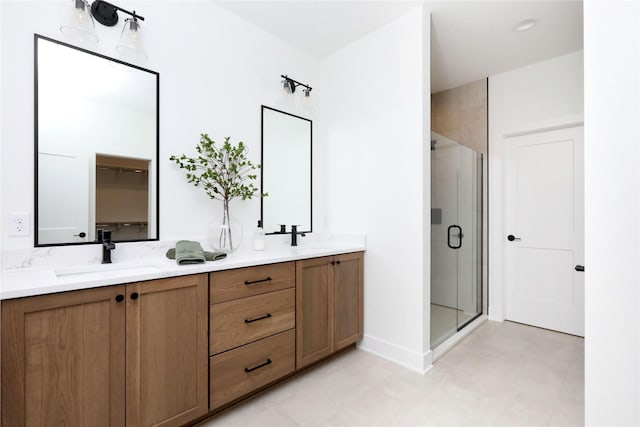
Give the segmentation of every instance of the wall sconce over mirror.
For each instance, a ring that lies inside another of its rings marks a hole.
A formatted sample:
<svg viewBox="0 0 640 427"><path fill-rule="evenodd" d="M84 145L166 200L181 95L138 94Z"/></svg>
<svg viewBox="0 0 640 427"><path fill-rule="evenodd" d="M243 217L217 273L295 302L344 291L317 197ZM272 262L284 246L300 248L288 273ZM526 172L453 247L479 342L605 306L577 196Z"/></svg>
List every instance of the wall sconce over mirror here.
<svg viewBox="0 0 640 427"><path fill-rule="evenodd" d="M280 75L283 79L282 81L284 89L288 93L295 93L297 87L300 86L304 87L303 92L305 97L309 97L312 87L303 83L297 81L291 78L286 75Z"/></svg>
<svg viewBox="0 0 640 427"><path fill-rule="evenodd" d="M126 18L116 50L122 57L139 61L145 61L148 57L143 44L140 21L144 21L144 17L138 15L135 11L131 12L118 6L102 0L96 0L91 4L86 0L72 0L73 6L68 22L60 26L60 31L70 38L86 44L98 44L99 38L96 32L95 21L105 26L112 27L118 24L119 18L118 11L123 12L131 17Z"/></svg>

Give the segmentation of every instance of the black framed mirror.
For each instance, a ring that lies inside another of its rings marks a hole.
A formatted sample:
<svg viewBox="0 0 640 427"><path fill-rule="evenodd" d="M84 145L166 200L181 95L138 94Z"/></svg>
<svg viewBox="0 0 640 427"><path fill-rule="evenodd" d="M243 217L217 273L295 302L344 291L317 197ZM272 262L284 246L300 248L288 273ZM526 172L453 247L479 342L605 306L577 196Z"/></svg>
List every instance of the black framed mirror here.
<svg viewBox="0 0 640 427"><path fill-rule="evenodd" d="M159 73L36 34L34 38L35 69L35 247L44 246L97 243L97 230L110 230L114 242L159 240Z"/></svg>
<svg viewBox="0 0 640 427"><path fill-rule="evenodd" d="M261 160L262 170L262 192L270 195L261 199L261 218L265 234L279 233L282 225L286 226L287 233L291 231L291 225L298 225L298 232L312 232L312 121L308 119L262 105L262 156Z"/></svg>

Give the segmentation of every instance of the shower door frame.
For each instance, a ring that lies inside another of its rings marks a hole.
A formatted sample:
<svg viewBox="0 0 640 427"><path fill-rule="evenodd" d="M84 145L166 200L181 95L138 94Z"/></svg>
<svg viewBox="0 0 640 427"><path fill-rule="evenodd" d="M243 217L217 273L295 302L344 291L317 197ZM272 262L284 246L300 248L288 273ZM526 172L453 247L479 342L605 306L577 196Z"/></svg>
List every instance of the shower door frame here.
<svg viewBox="0 0 640 427"><path fill-rule="evenodd" d="M437 140L438 137L445 138L453 143L456 150L470 150L472 155L471 164L472 169L471 178L475 175L476 179L472 181L472 196L475 200L472 204L471 212L475 212L470 223L475 234L475 238L472 242L476 246L469 249L476 254L471 256L471 280L475 297L471 304L475 305L475 312L467 319L461 322L460 309L460 253L455 253L456 260L455 277L455 296L456 300L455 307L448 307L450 304L437 304L431 299L431 307L435 304L455 310L455 327L450 328L441 337L437 337L437 345L433 346L434 336L430 337L430 348L433 350L441 346L470 324L485 314L487 308L485 301L485 282L484 247L485 243L484 234L489 222L485 222L485 204L487 200L485 192L487 179L484 162L488 160L486 155L457 142L443 135L432 132L432 140ZM460 155L457 151L456 156L456 212L456 223L462 223L459 216L460 212ZM460 248L465 237L463 233L472 234L460 228L462 239L458 241L459 246L455 247L450 244L452 227L461 227L455 223L448 226L446 239L448 247L455 250ZM449 222L442 218L442 225ZM433 313L430 317L433 323ZM432 151L436 146L432 145ZM431 283L433 291L433 279ZM432 179L432 189L434 183ZM433 268L431 270L433 278Z"/></svg>

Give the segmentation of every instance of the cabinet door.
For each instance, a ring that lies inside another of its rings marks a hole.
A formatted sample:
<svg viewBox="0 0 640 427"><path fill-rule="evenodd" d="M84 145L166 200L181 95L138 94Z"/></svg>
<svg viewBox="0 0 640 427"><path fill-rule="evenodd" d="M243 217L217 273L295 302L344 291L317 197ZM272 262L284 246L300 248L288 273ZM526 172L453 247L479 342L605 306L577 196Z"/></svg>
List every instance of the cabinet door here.
<svg viewBox="0 0 640 427"><path fill-rule="evenodd" d="M124 425L125 402L124 366L125 322L125 303L118 295L124 295L124 285L2 301L2 425L14 427L21 426L111 426Z"/></svg>
<svg viewBox="0 0 640 427"><path fill-rule="evenodd" d="M200 274L131 284L127 285L126 385L127 397L126 421L128 426L180 426L208 412L208 286L206 274Z"/></svg>
<svg viewBox="0 0 640 427"><path fill-rule="evenodd" d="M334 256L334 299L335 303L334 328L334 351L354 343L362 338L363 330L363 254L361 252Z"/></svg>
<svg viewBox="0 0 640 427"><path fill-rule="evenodd" d="M297 369L316 361L330 354L333 350L333 293L332 289L333 277L332 256L312 259L296 261L296 365Z"/></svg>

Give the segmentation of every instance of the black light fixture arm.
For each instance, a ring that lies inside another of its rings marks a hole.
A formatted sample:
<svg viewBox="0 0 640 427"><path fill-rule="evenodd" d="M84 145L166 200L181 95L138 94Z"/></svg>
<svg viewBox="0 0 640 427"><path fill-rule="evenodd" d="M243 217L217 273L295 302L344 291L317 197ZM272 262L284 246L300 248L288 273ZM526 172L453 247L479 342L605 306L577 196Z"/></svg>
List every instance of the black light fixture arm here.
<svg viewBox="0 0 640 427"><path fill-rule="evenodd" d="M118 20L117 11L120 11L133 17L133 21L139 20L144 21L144 17L136 13L135 10L131 12L113 4L103 0L96 0L91 5L91 12L97 21L106 26L113 26L117 24Z"/></svg>
<svg viewBox="0 0 640 427"><path fill-rule="evenodd" d="M313 89L309 85L299 82L291 78L286 75L282 75L280 76L286 80L284 81L288 81L294 83L294 88L298 86L302 86L305 87L307 92L309 92Z"/></svg>

